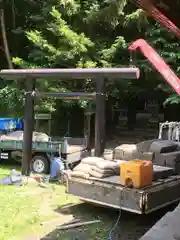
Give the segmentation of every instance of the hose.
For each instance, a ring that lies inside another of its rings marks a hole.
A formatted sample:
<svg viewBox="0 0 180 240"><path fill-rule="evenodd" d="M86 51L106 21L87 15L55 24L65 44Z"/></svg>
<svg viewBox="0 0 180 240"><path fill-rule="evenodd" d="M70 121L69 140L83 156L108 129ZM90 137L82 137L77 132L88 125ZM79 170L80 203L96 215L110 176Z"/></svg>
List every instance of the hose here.
<svg viewBox="0 0 180 240"><path fill-rule="evenodd" d="M122 213L121 203L122 205L123 192L126 188L133 187L132 183L131 183L127 185L123 187L123 188L120 192L120 196L119 200L120 198L120 204L119 206L120 210L119 208L119 213L116 221L112 228L110 230L108 236L108 240L113 240L113 233L116 229L117 227L120 222L121 217Z"/></svg>

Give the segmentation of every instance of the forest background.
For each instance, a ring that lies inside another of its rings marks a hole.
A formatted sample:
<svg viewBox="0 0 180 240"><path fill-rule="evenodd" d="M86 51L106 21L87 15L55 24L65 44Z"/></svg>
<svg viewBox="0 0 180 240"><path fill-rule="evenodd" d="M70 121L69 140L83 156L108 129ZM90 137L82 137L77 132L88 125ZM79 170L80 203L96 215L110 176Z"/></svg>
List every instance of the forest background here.
<svg viewBox="0 0 180 240"><path fill-rule="evenodd" d="M156 50L178 75L180 72L180 68L179 64L180 60L179 45L178 39L152 19L148 17L144 11L136 7L133 1L119 0L90 0L86 1L78 0L23 0L19 1L11 0L1 1L0 18L1 28L0 65L1 69L6 68L63 68L86 67L90 68L95 67L123 67L136 66L140 68L141 72L140 80L126 81L107 82L106 87L106 92L108 97L107 104L107 126L110 128L118 123L115 109L124 108L128 109L129 127L136 121L134 117L138 111L142 110L144 106L144 102L148 100L154 100L160 105L160 111L170 108L167 120L180 120L179 107L180 99L165 83L160 74L156 72L145 58L139 53L131 55L128 50L128 45L139 38L143 38ZM36 112L43 113L51 113L53 118L52 127L52 134L63 135L67 130L67 122L70 118L71 126L71 135L78 135L83 131L84 113L89 103L81 100L73 101L65 101L57 99L48 98L36 101ZM2 117L11 116L23 116L24 82L7 82L1 79L0 86L0 112ZM94 82L88 79L84 81L48 81L43 79L37 82L37 89L44 92L51 91L57 92L68 91L84 91L91 92L95 90Z"/></svg>

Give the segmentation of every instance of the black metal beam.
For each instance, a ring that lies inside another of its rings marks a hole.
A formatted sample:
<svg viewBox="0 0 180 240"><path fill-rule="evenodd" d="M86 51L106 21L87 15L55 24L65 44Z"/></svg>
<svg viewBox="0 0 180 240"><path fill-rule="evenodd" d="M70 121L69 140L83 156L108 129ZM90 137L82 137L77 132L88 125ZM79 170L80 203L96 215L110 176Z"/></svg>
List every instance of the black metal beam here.
<svg viewBox="0 0 180 240"><path fill-rule="evenodd" d="M31 81L25 81L26 86L26 90L27 92L25 98L25 102L24 123L24 127L23 142L23 146L22 165L22 170L21 168L22 175L27 175L27 177L30 173L30 165L32 158L32 140L34 121L34 100L32 96L31 97L31 93L35 88L35 80Z"/></svg>
<svg viewBox="0 0 180 240"><path fill-rule="evenodd" d="M91 100L96 99L96 93L77 92L32 92L32 94L38 97L53 97L61 99L70 100L82 99L85 100Z"/></svg>
<svg viewBox="0 0 180 240"><path fill-rule="evenodd" d="M104 78L100 78L96 80L96 90L98 93L97 97L96 98L96 109L95 126L95 156L100 157L103 155L105 146L105 80Z"/></svg>
<svg viewBox="0 0 180 240"><path fill-rule="evenodd" d="M66 79L84 79L88 78L93 79L103 78L118 79L138 79L140 74L139 69L137 68L87 68L81 69L83 68L76 68L70 69L66 68L68 69L15 69L11 70L7 69L3 70L0 71L0 77L9 80L19 79L23 79L27 77L29 80L33 78L37 79L38 78L48 78L52 79L55 78L59 78L59 80Z"/></svg>

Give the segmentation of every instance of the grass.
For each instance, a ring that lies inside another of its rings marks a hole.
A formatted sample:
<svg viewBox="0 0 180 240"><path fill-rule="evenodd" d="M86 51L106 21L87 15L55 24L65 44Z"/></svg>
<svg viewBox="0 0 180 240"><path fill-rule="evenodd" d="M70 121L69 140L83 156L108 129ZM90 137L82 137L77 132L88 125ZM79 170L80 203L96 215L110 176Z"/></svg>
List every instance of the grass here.
<svg viewBox="0 0 180 240"><path fill-rule="evenodd" d="M19 187L18 186L0 185L0 240L46 240L44 239L53 240L74 240L76 235L79 240L103 240L108 239L108 234L117 218L117 212L107 209L100 208L89 204L81 203L76 197L66 194L64 186L53 184L49 184L47 188L42 188L36 183L28 183L27 185ZM138 240L155 222L156 218L149 216L145 218L122 211L122 215L119 227L116 234L116 239L122 239L124 240L131 239ZM95 224L65 231L57 230L57 226L63 224L70 222L73 218L78 218L89 221L96 219L101 219L100 223ZM0 167L0 179L8 174L13 167L9 166ZM42 237L47 235L49 238ZM47 222L43 224L42 222Z"/></svg>
<svg viewBox="0 0 180 240"><path fill-rule="evenodd" d="M74 217L82 218L88 220L97 219L99 215L93 214L93 210L90 206L90 210L86 204L78 204L79 200L75 197L66 194L64 186L49 184L48 188L41 188L35 183L30 183L24 186L20 186L0 185L0 210L1 214L0 221L0 240L21 240L28 239L28 237L42 236L46 235L50 232L49 236L53 239L71 239L74 234L82 234L86 235L86 239L107 239L107 231L111 225L103 222L99 224L96 224L73 231L57 231L56 226L70 221ZM0 168L0 179L8 174L13 167L9 166L5 166ZM78 205L68 208L63 211L62 206L74 203ZM43 226L40 224L44 221L49 221L49 224ZM51 219L57 219L56 223L51 224Z"/></svg>

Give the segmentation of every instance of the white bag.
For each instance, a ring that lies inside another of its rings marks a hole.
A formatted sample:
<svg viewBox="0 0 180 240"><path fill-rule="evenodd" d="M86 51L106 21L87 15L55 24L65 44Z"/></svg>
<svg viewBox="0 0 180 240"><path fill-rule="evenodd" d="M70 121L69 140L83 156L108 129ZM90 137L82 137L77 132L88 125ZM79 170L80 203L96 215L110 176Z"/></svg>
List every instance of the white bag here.
<svg viewBox="0 0 180 240"><path fill-rule="evenodd" d="M114 161L102 160L104 161L100 161L95 164L95 165L97 168L105 170L105 169L109 169L113 170L117 168L117 166L118 166L116 162Z"/></svg>
<svg viewBox="0 0 180 240"><path fill-rule="evenodd" d="M88 179L90 175L86 173L77 171L73 171L70 173L70 177L76 177L81 178Z"/></svg>
<svg viewBox="0 0 180 240"><path fill-rule="evenodd" d="M82 163L78 164L73 170L73 172L78 171L76 172L80 172L87 173L88 174L91 169L92 166L88 164Z"/></svg>
<svg viewBox="0 0 180 240"><path fill-rule="evenodd" d="M95 164L101 161L105 161L104 160L103 158L95 157L87 157L83 159L82 158L81 163L82 163L90 165L97 165Z"/></svg>
<svg viewBox="0 0 180 240"><path fill-rule="evenodd" d="M133 153L134 155L137 151L137 146L134 144L123 144L117 147L113 150L113 159L124 160L132 160L133 158Z"/></svg>

